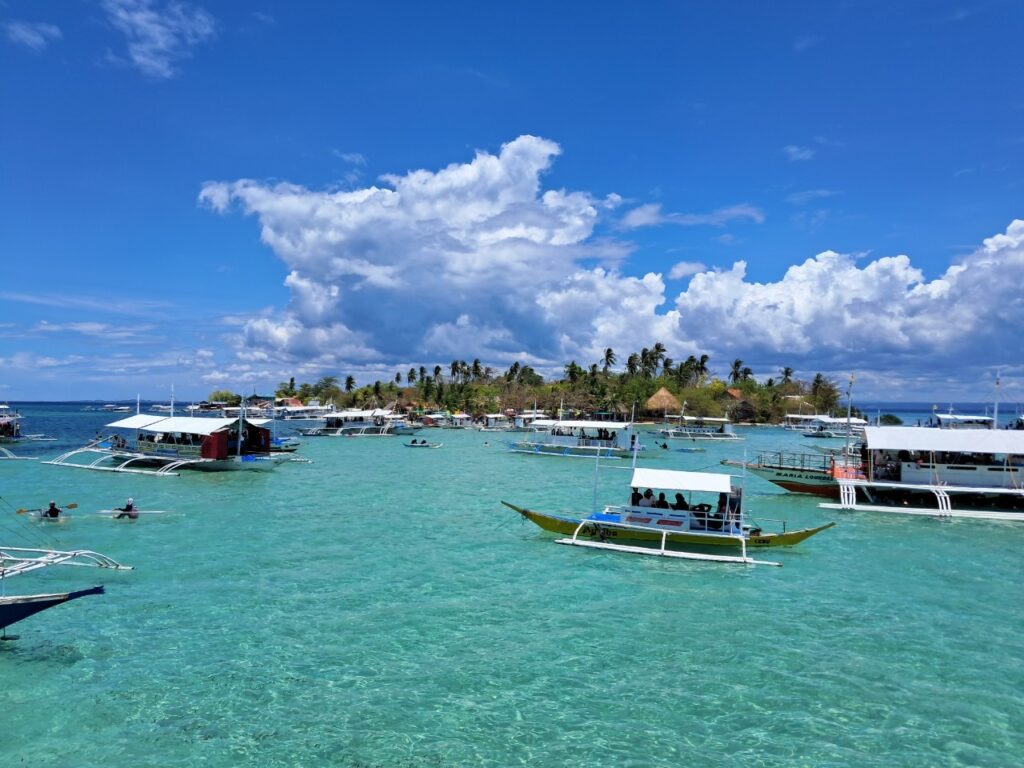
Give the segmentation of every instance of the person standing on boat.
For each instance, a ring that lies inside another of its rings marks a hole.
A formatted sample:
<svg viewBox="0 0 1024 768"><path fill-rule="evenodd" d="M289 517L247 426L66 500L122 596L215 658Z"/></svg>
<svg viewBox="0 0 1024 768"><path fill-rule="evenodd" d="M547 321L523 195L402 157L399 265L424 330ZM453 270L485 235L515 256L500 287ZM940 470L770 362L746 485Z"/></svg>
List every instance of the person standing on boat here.
<svg viewBox="0 0 1024 768"><path fill-rule="evenodd" d="M115 515L115 519L121 519L125 518L133 520L138 519L139 515L137 508L134 504L133 498L129 497L126 502L125 506L120 508L116 508L119 514Z"/></svg>
<svg viewBox="0 0 1024 768"><path fill-rule="evenodd" d="M43 510L41 513L41 517L48 519L58 519L62 513L62 509L58 508L55 501L51 500L47 509Z"/></svg>

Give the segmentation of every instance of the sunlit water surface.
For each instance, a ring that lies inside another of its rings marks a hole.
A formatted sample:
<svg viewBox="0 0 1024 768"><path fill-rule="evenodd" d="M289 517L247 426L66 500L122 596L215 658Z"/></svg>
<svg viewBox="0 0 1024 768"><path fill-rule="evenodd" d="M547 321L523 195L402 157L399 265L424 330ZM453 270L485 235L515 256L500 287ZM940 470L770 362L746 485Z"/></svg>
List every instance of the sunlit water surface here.
<svg viewBox="0 0 1024 768"><path fill-rule="evenodd" d="M0 644L0 684L4 693L0 748L7 764L211 766L711 765L732 766L1004 766L1020 764L1024 719L1024 527L1001 523L945 521L820 511L813 498L789 495L754 477L745 480L748 509L804 527L835 518L839 525L795 549L771 552L784 568L721 566L564 548L499 504L501 498L548 510L589 509L595 472L591 462L512 455L502 450L500 435L435 430L441 450L409 450L402 439L309 439L301 450L314 463L285 465L273 473L184 474L177 478L131 477L56 468L35 462L0 462L0 495L13 507L77 501L81 513L115 505L131 494L144 507L181 513L124 524L83 514L62 525L35 525L4 506L2 543L95 549L137 567L126 574L57 568L9 582L9 592L54 591L105 583L109 593L53 609L12 627L21 639ZM18 448L48 457L83 441L110 417L69 406L27 407L25 431L59 434L62 441ZM798 435L759 427L740 431L748 440L695 453L663 452L658 467L717 471L719 459L807 442ZM599 475L602 502L619 502L627 491L629 473L608 468Z"/></svg>

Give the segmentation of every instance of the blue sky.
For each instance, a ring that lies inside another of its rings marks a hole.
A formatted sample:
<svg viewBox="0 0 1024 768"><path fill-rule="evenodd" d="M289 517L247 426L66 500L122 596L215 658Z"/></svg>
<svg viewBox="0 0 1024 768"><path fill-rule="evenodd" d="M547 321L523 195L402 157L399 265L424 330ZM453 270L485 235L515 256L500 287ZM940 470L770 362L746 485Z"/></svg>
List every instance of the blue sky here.
<svg viewBox="0 0 1024 768"><path fill-rule="evenodd" d="M477 357L498 368L523 359L544 370L571 358L588 365L606 345L624 354L661 340L675 359L706 351L720 373L738 356L764 377L789 364L805 375L857 371L865 396L987 398L998 366L1009 396L1024 400L1024 223L1024 118L1018 51L1024 8L1013 2L806 3L520 4L175 3L120 0L50 4L9 1L0 7L3 122L0 324L0 399L165 397L172 381L183 397L203 396L216 386L264 389L283 378L352 373L362 383L416 365Z"/></svg>

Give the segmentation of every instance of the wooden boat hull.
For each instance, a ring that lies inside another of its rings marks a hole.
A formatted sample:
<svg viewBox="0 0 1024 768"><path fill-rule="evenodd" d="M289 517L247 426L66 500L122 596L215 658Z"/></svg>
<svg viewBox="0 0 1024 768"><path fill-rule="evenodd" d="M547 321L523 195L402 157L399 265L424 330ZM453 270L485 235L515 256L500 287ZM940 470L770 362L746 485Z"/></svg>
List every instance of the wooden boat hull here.
<svg viewBox="0 0 1024 768"><path fill-rule="evenodd" d="M749 463L745 466L747 471L791 492L823 496L831 498L839 498L839 486L835 479L829 471L809 468L799 468L780 466L776 467ZM722 460L723 465L740 468L744 466L742 462L730 460Z"/></svg>
<svg viewBox="0 0 1024 768"><path fill-rule="evenodd" d="M592 538L643 541L660 543L664 533L660 530L645 530L618 528L611 525L602 525L600 521L588 521L578 535ZM782 533L767 533L747 537L747 547L765 548L770 547L793 546L822 531L835 526L833 521L821 526ZM503 504L546 531L572 536L583 520L542 513L524 508L502 501ZM710 532L674 532L667 535L667 544L740 548L736 537Z"/></svg>
<svg viewBox="0 0 1024 768"><path fill-rule="evenodd" d="M48 594L0 597L0 628L4 628L49 608L82 597L95 594L103 594L104 587L99 586L74 592Z"/></svg>

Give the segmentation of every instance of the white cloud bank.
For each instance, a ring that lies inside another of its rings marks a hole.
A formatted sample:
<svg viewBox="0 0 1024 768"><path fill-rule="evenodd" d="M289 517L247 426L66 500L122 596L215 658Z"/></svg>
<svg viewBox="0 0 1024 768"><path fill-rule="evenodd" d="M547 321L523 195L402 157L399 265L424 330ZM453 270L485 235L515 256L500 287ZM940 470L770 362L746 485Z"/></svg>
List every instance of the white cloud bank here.
<svg viewBox="0 0 1024 768"><path fill-rule="evenodd" d="M522 135L493 154L479 151L471 162L383 177L384 185L349 191L318 191L287 183L269 184L251 180L205 183L200 201L222 213L236 206L260 220L263 240L290 269L286 282L292 298L284 310L247 319L239 343L241 360L314 366L367 366L478 357L494 365L525 358L538 365L597 360L606 345L626 352L661 340L675 359L706 351L719 361L737 356L766 368L786 364L813 370L935 371L943 375L969 368L1018 363L1023 351L1019 328L1024 327L1024 222L1017 221L930 282L903 254L859 264L857 257L827 251L789 268L777 282L749 282L743 260L721 271L683 262L669 277L692 275L686 290L670 298L661 274L628 275L624 264L631 244L594 236L599 217L621 201L615 194L601 199L584 192L543 188L542 179L561 149L554 141ZM714 212L702 223L713 224L732 215Z"/></svg>

